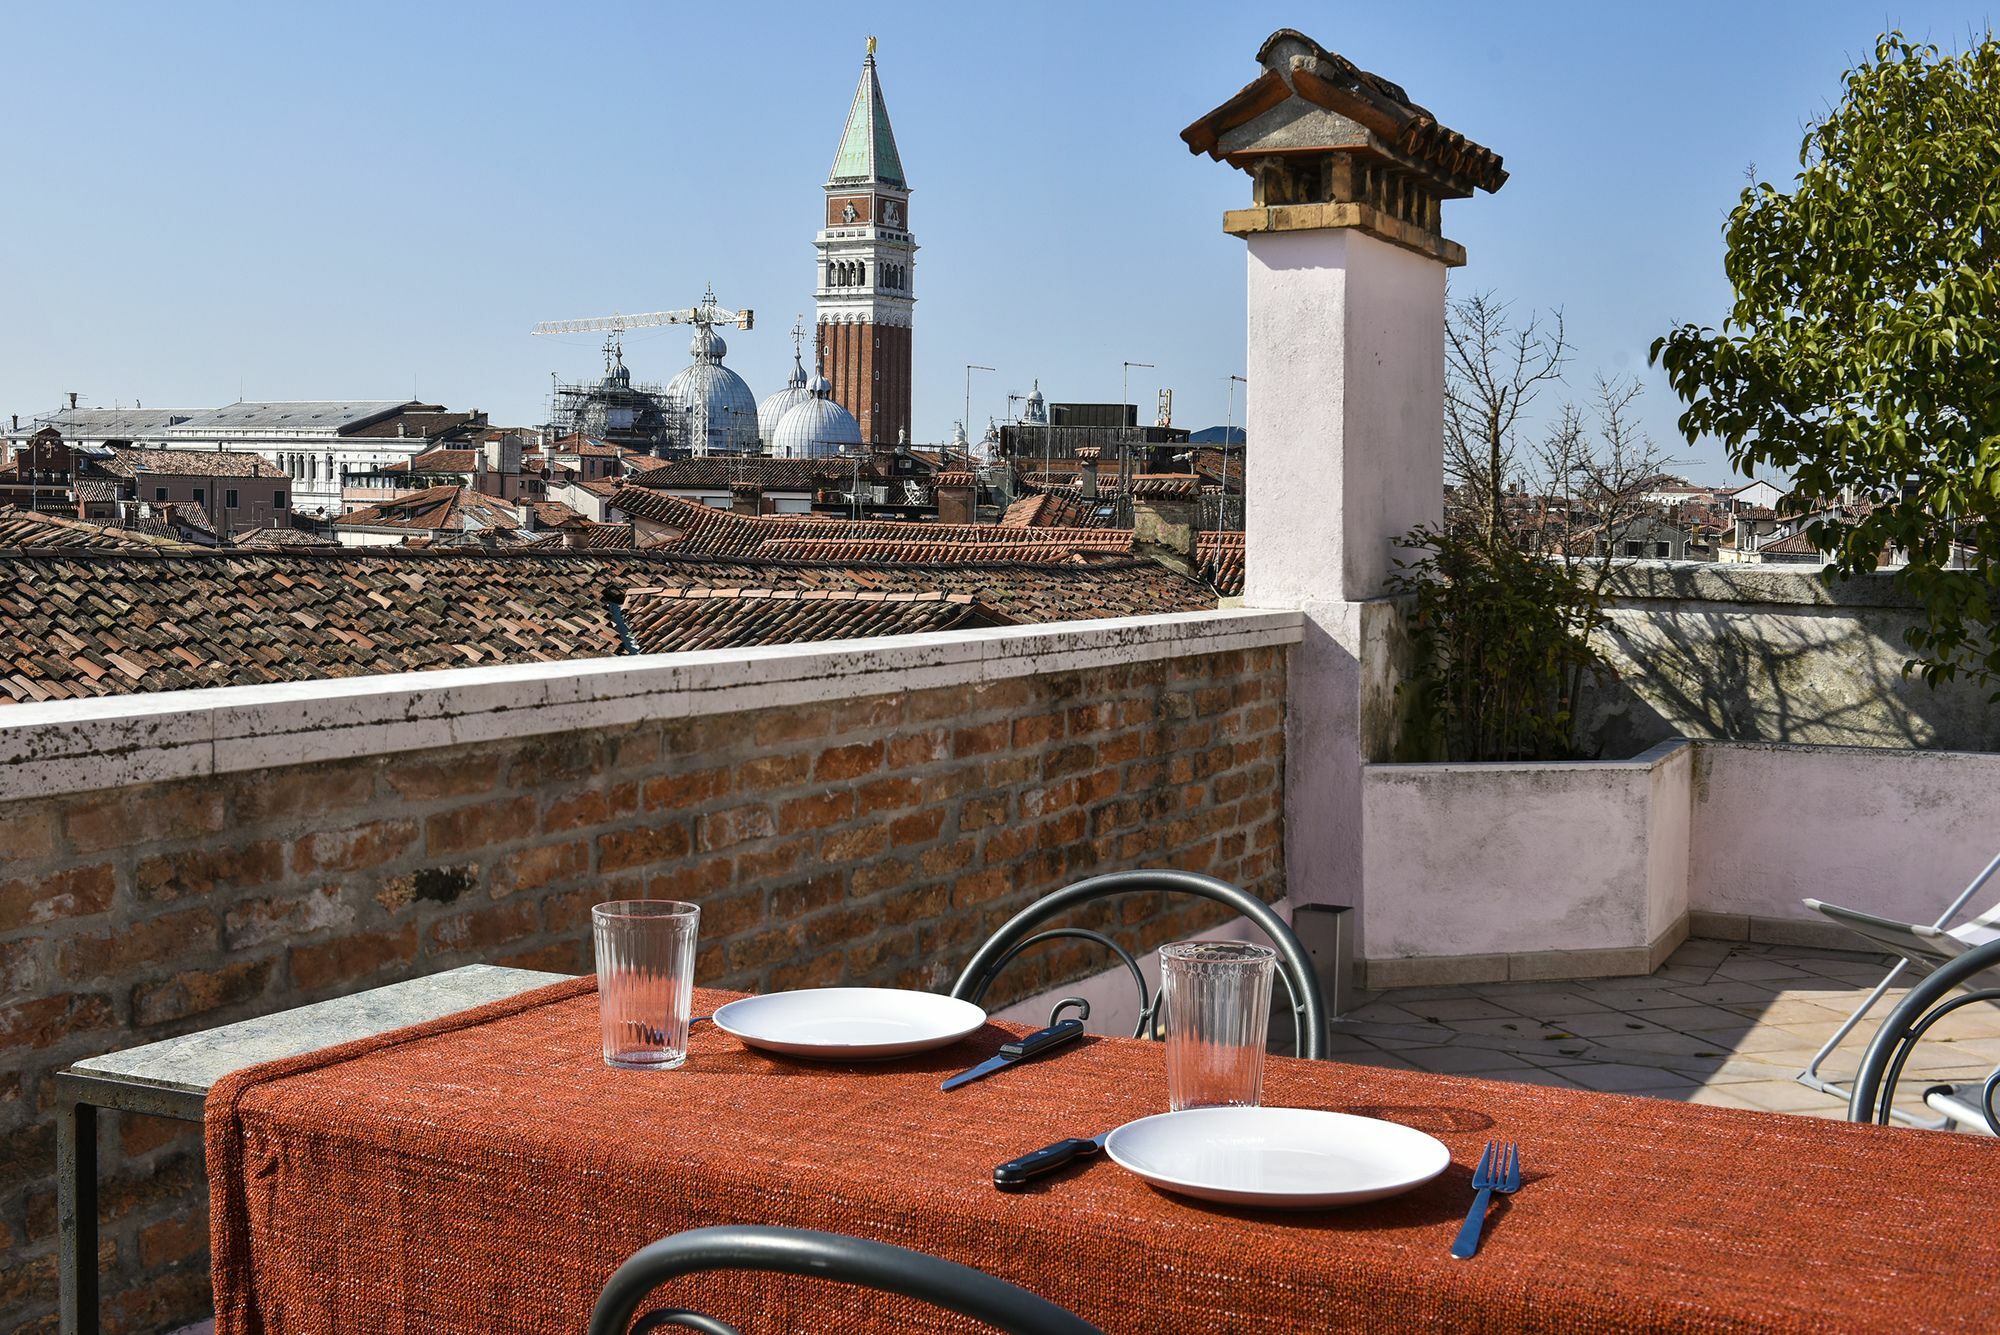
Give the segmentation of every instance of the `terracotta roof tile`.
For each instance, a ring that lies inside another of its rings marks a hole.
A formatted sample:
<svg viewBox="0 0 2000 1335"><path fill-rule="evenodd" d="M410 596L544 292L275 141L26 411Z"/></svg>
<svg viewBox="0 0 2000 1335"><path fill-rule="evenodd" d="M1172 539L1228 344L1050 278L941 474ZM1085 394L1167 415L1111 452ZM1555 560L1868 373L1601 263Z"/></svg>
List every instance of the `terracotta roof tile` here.
<svg viewBox="0 0 2000 1335"><path fill-rule="evenodd" d="M596 550L471 552L437 545L423 550L392 547L292 553L248 550L15 550L0 558L0 703L312 679L472 665L612 656L628 649L604 600L608 589L677 590L687 599L738 589L743 599L792 605L790 613L660 611L656 644L769 644L785 625L809 639L945 628L977 613L989 622L1053 621L1213 608L1210 588L1145 559L1050 565L1027 561L943 564L797 563ZM887 608L873 618L853 609L817 614L802 609L811 600Z"/></svg>
<svg viewBox="0 0 2000 1335"><path fill-rule="evenodd" d="M253 477L276 478L287 476L274 462L254 453L181 449L148 449L113 447L109 456L97 462L107 472L128 479L140 471L161 475L195 477Z"/></svg>
<svg viewBox="0 0 2000 1335"><path fill-rule="evenodd" d="M1192 501L1198 499L1200 479L1196 474L1141 474L1134 475L1131 481L1131 494L1136 497L1154 497Z"/></svg>
<svg viewBox="0 0 2000 1335"><path fill-rule="evenodd" d="M347 514L334 521L338 526L409 529L415 531L459 532L510 531L521 527L516 509L497 498L456 485L441 485L401 494L376 505Z"/></svg>
<svg viewBox="0 0 2000 1335"><path fill-rule="evenodd" d="M0 506L0 549L49 549L152 550L183 545L169 538L130 531L117 527L66 517L41 514L12 507Z"/></svg>
<svg viewBox="0 0 2000 1335"><path fill-rule="evenodd" d="M884 596L858 590L814 591L754 588L678 588L635 589L628 593L623 609L635 642L642 652L659 653L857 638L1012 624L1011 619L968 594L936 590Z"/></svg>

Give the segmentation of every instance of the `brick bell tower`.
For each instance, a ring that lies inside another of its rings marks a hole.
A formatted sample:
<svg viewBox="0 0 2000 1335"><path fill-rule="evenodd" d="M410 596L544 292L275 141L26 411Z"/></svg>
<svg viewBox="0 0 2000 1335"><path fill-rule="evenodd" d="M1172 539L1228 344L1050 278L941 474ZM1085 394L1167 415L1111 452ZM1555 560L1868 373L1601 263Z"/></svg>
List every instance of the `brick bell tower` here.
<svg viewBox="0 0 2000 1335"><path fill-rule="evenodd" d="M818 233L817 342L823 372L833 385L833 398L857 418L864 445L892 445L908 439L911 421L911 348L915 243L909 229L907 184L880 86L871 35L862 72L825 192L824 226Z"/></svg>

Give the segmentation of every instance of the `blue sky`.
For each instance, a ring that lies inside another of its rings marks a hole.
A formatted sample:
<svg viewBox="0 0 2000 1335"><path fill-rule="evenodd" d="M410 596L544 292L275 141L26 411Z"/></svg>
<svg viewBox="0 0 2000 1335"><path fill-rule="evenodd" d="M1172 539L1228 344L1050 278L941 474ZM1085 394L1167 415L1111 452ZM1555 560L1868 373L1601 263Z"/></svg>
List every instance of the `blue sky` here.
<svg viewBox="0 0 2000 1335"><path fill-rule="evenodd" d="M544 417L551 371L581 378L599 365L596 341L529 338L534 320L691 305L711 280L722 303L756 308L758 329L730 336L729 360L761 398L789 368L791 318L811 311L812 246L823 183L871 31L913 196L917 268L916 436L939 440L962 413L966 362L999 368L974 377L972 415L979 425L1037 377L1051 399L1116 400L1124 359L1158 364L1131 374L1135 402L1171 385L1179 425L1220 424L1226 376L1242 369L1244 254L1219 217L1249 198L1247 177L1185 151L1177 131L1254 77L1253 51L1275 27L1294 26L1404 87L1448 125L1501 152L1513 177L1499 194L1446 205L1446 230L1472 257L1453 280L1529 308L1563 307L1579 354L1570 379L1580 395L1594 370L1644 376L1646 426L1702 476L1723 476L1720 452L1677 445L1674 402L1644 361L1650 341L1678 320L1715 321L1725 305L1719 229L1752 163L1767 180L1790 177L1803 122L1839 92L1839 75L1887 25L1955 47L1990 21L1982 6L1848 3L1107 5L639 5L5 6L0 31L9 72L0 131L0 181L9 203L0 255L0 412L42 412L76 389L87 404L211 405L236 399L425 397L525 425ZM640 377L663 380L686 362L684 330L630 336L626 356Z"/></svg>

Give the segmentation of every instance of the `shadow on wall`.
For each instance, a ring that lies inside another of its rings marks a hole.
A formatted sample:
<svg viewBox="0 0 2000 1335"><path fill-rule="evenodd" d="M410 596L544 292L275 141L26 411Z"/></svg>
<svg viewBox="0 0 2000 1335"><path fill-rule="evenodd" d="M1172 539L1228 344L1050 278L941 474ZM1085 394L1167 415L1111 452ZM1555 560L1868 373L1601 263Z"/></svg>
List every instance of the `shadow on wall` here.
<svg viewBox="0 0 2000 1335"><path fill-rule="evenodd" d="M1902 635L1917 617L1913 607L1883 580L1859 581L1828 587L1814 573L1759 571L1752 580L1733 573L1717 579L1712 569L1698 573L1670 569L1633 572L1613 601L1599 640L1618 677L1589 690L1580 706L1587 747L1606 757L1628 756L1673 736L1720 740L1978 751L2000 750L2000 710L1986 703L1990 689L1960 681L1933 688L1902 670L1908 655Z"/></svg>

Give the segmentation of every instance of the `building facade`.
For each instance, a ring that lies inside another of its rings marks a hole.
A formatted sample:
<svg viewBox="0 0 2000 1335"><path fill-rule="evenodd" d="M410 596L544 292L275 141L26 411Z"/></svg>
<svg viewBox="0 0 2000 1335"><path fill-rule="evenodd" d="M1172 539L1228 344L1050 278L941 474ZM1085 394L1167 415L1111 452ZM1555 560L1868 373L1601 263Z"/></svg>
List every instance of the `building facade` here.
<svg viewBox="0 0 2000 1335"><path fill-rule="evenodd" d="M883 98L871 36L861 77L827 184L823 225L818 233L817 334L820 367L832 386L832 398L857 419L863 444L894 444L910 439L914 255L917 248L910 230L908 186Z"/></svg>

